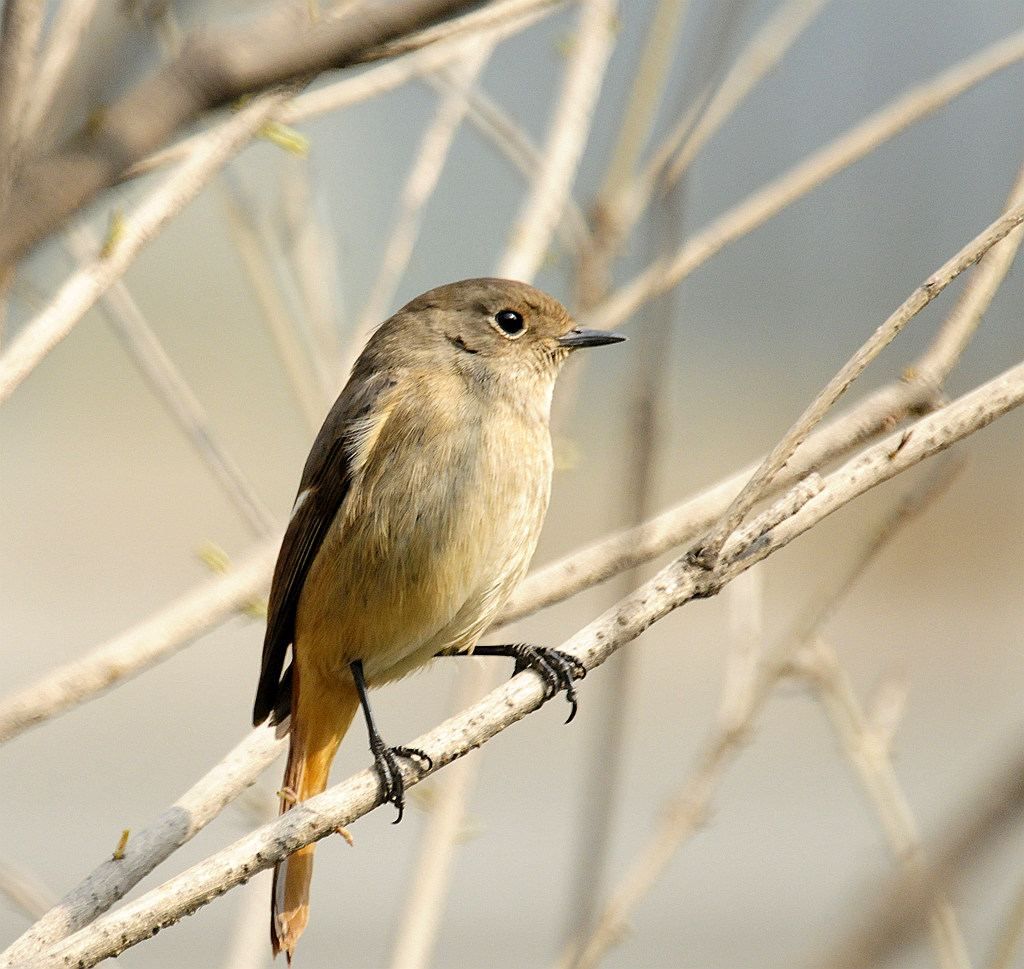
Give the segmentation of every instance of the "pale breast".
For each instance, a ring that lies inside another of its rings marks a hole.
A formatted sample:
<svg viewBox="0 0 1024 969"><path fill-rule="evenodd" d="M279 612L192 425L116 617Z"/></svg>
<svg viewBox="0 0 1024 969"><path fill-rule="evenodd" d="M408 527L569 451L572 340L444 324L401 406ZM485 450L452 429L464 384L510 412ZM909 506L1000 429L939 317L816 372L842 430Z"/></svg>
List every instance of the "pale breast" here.
<svg viewBox="0 0 1024 969"><path fill-rule="evenodd" d="M315 662L326 673L345 675L352 660L362 659L368 681L378 683L406 674L442 648L472 646L524 574L535 549L549 496L551 469L550 437L545 421L497 401L487 408L468 398L455 413L441 398L431 407L419 395L414 406L395 405L378 426L359 428L361 450L350 492L306 579L296 618L296 651L300 662Z"/></svg>

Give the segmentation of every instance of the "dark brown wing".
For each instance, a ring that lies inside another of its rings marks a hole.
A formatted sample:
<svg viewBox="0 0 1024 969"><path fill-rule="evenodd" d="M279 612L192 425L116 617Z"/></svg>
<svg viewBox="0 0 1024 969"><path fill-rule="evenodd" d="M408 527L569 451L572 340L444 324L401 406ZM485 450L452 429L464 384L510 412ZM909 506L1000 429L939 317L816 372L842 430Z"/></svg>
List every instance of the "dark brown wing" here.
<svg viewBox="0 0 1024 969"><path fill-rule="evenodd" d="M354 375L332 408L313 445L302 475L296 507L286 531L275 567L268 606L267 626L263 649L261 672L254 705L253 721L256 726L271 716L271 723L279 723L290 711L292 674L291 665L284 669L288 650L293 643L296 610L306 576L344 500L350 486L349 445L354 421L368 414L384 393L396 384L394 377L384 372L368 377Z"/></svg>

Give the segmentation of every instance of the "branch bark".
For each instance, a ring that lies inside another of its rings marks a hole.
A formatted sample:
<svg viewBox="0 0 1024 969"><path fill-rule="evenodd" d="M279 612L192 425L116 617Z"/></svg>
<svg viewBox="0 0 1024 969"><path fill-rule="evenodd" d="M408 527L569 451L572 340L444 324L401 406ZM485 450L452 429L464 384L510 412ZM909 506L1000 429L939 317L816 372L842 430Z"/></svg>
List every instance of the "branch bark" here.
<svg viewBox="0 0 1024 969"><path fill-rule="evenodd" d="M100 118L52 153L24 165L14 179L8 204L0 216L0 267L11 266L32 246L104 189L114 184L131 165L163 145L174 132L203 112L226 105L244 95L286 83L305 80L325 70L353 65L376 47L479 4L482 0L414 0L369 6L363 5L350 15L311 22L305 7L285 0L256 22L241 28L206 28L190 35L179 54L106 110Z"/></svg>

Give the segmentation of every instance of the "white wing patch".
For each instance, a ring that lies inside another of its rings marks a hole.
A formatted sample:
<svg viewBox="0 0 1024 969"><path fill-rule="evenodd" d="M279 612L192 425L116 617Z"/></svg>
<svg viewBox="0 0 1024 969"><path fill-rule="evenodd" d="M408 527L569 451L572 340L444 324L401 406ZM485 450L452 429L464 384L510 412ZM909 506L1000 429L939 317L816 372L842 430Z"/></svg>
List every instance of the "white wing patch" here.
<svg viewBox="0 0 1024 969"><path fill-rule="evenodd" d="M293 506L290 517L289 522L293 520L307 499L312 489L310 488L306 488L298 495Z"/></svg>

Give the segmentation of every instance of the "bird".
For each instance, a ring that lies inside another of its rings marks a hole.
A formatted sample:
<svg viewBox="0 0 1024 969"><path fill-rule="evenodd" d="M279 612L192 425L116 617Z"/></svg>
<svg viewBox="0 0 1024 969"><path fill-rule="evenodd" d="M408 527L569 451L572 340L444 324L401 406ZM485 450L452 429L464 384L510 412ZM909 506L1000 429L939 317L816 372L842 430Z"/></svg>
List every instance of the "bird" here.
<svg viewBox="0 0 1024 969"><path fill-rule="evenodd" d="M581 328L559 301L521 281L477 277L439 286L415 298L377 328L355 362L350 377L327 416L306 461L273 574L253 723L269 722L288 732L289 748L280 805L281 813L326 789L332 760L361 705L384 801L396 805L400 821L405 802L400 757L433 766L423 751L384 744L372 715L366 691L405 676L440 655L506 655L516 660L515 670L534 668L545 682L545 699L563 688L576 712L574 681L586 673L580 662L557 650L521 644L478 646L477 642L523 576L535 550L549 499L553 462L549 423L553 387L563 363L575 350L624 341L617 333ZM272 890L271 940L274 956L285 951L289 965L308 920L313 843L276 863Z"/></svg>

